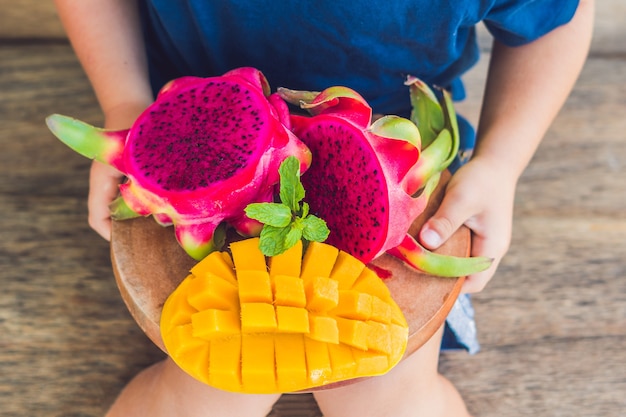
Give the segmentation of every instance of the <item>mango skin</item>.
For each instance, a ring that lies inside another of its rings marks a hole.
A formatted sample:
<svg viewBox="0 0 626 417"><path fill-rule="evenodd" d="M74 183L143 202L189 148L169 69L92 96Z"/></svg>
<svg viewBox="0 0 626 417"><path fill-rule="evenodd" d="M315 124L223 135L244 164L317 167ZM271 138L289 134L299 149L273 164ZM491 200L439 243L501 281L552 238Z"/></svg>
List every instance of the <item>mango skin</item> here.
<svg viewBox="0 0 626 417"><path fill-rule="evenodd" d="M232 256L226 252L220 253L225 262L215 263L216 256L198 263L165 302L161 317L161 334L169 356L186 372L201 382L226 391L255 394L304 391L346 380L384 374L394 367L403 356L408 340L408 324L385 285L372 271L346 253L324 243L311 242L304 253L302 244L262 264L257 237L230 245Z"/></svg>

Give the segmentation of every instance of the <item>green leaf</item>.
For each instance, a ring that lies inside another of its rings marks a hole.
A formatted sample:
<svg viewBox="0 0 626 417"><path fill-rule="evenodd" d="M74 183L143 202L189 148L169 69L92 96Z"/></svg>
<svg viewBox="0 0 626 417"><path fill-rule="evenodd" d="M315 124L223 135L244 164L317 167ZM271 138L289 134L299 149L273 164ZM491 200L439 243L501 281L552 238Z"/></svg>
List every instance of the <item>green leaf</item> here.
<svg viewBox="0 0 626 417"><path fill-rule="evenodd" d="M264 224L260 234L260 240L259 247L262 253L267 256L274 256L282 253L292 247L303 238L310 241L324 241L328 236L330 232L325 222L321 219L309 213L310 207L305 201L299 206L305 195L305 191L300 180L300 160L290 155L279 166L280 184L279 196L282 203L251 203L244 209L249 218L255 219Z"/></svg>
<svg viewBox="0 0 626 417"><path fill-rule="evenodd" d="M296 227L298 223L292 223L291 227L285 236L284 244L285 250L286 250L294 246L301 239L303 235L303 231L301 227Z"/></svg>
<svg viewBox="0 0 626 417"><path fill-rule="evenodd" d="M299 202L305 197L305 191L300 181L300 162L295 156L288 156L281 164L279 168L280 180L280 188L279 195L282 203L295 212L299 211Z"/></svg>
<svg viewBox="0 0 626 417"><path fill-rule="evenodd" d="M298 227L294 227L295 223L285 227L276 227L265 224L261 232L259 247L262 253L267 256L274 256L284 252L296 244L296 242L302 238L302 229Z"/></svg>
<svg viewBox="0 0 626 417"><path fill-rule="evenodd" d="M309 214L309 212L310 208L308 203L304 202L302 204L301 216L299 217L303 218L306 218Z"/></svg>
<svg viewBox="0 0 626 417"><path fill-rule="evenodd" d="M322 242L326 240L330 232L325 221L322 219L314 215L310 215L305 218L301 220L303 226L303 230L302 235L306 240L313 241Z"/></svg>
<svg viewBox="0 0 626 417"><path fill-rule="evenodd" d="M276 227L265 224L261 232L260 237L259 247L262 253L267 256L274 256L283 252L286 250L284 244L286 236L290 232L290 227Z"/></svg>
<svg viewBox="0 0 626 417"><path fill-rule="evenodd" d="M278 203L251 203L244 209L247 216L269 226L280 227L285 227L289 225L292 219L292 213L288 206Z"/></svg>

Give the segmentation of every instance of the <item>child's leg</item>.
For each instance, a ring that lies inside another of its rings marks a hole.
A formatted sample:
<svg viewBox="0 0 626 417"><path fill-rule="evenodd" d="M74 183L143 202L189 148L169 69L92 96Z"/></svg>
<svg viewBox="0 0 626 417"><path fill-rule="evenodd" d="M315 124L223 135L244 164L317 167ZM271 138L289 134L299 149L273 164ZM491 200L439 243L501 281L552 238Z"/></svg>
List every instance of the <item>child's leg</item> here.
<svg viewBox="0 0 626 417"><path fill-rule="evenodd" d="M278 399L280 395L248 395L225 392L208 386L195 380L184 372L169 358L148 368L137 375L124 389L105 417L197 417L242 417L264 417L270 412L273 405Z"/></svg>
<svg viewBox="0 0 626 417"><path fill-rule="evenodd" d="M314 394L324 417L349 417L353 416L364 417L468 417L469 415L461 396L451 383L438 373L438 362L441 339L443 332L443 327L425 345L412 355L405 359L389 372L382 376L370 378L354 384L335 389L315 392Z"/></svg>

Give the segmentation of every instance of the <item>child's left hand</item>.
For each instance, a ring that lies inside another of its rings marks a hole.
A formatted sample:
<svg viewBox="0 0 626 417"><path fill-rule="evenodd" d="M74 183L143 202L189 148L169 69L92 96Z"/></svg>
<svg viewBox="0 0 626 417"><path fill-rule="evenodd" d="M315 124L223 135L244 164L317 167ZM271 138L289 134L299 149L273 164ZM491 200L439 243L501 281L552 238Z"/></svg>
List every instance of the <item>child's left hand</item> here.
<svg viewBox="0 0 626 417"><path fill-rule="evenodd" d="M488 270L469 276L465 282L462 291L468 293L479 292L485 287L494 274L499 263L509 248L511 237L514 194L517 180L502 172L486 158L474 158L456 172L449 181L443 201L436 212L421 229L419 236L420 242L428 249L435 249L445 242L462 224L472 230L471 256L485 256L494 259L493 264Z"/></svg>

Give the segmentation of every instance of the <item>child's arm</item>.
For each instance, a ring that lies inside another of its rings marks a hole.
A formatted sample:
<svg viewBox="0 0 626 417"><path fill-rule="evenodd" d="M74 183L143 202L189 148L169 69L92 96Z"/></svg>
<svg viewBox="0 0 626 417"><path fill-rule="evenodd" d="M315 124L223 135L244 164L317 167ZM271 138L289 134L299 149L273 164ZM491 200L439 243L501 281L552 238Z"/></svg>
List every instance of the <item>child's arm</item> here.
<svg viewBox="0 0 626 417"><path fill-rule="evenodd" d="M507 47L498 42L494 44L478 131L478 141L473 158L452 177L441 206L420 232L420 240L427 248L436 248L464 223L473 231L472 255L494 257L495 263L489 270L469 277L464 286L466 292L481 291L492 277L499 262L508 249L511 238L514 194L518 179L529 162L544 135L573 87L588 53L593 24L593 1L582 0L573 19L567 24L529 44L515 48Z"/></svg>
<svg viewBox="0 0 626 417"><path fill-rule="evenodd" d="M91 83L105 118L105 128L118 129L128 128L136 118L153 100L148 78L145 52L136 2L131 0L55 0L57 10L74 49ZM90 174L90 189L88 201L89 215L89 225L106 239L110 239L110 221L108 205L117 195L121 174L115 170L98 162L94 162Z"/></svg>

